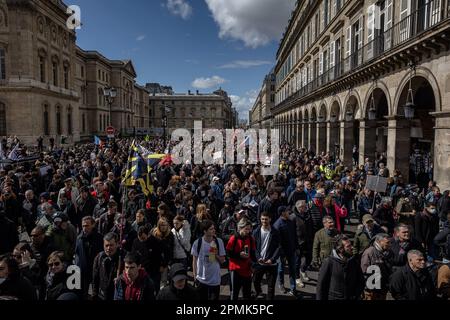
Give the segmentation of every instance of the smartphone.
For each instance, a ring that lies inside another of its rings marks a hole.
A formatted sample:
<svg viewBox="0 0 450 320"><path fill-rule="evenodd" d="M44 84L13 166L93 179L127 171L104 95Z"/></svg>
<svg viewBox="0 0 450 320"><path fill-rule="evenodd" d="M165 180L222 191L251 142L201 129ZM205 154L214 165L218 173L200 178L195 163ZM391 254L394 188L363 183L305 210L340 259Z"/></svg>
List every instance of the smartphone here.
<svg viewBox="0 0 450 320"><path fill-rule="evenodd" d="M249 255L249 247L246 245L244 248L244 253L247 255Z"/></svg>

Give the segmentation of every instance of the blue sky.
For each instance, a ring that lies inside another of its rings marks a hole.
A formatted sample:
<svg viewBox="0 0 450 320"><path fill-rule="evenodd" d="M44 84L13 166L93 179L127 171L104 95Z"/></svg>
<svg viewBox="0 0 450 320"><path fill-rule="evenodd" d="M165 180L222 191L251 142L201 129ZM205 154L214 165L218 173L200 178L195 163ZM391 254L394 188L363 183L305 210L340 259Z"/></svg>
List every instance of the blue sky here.
<svg viewBox="0 0 450 320"><path fill-rule="evenodd" d="M138 75L137 82L143 85L148 82L158 82L165 85L171 85L176 92L186 92L191 89L209 93L220 87L228 92L240 114L240 118L246 119L265 75L269 72L275 62L275 57L281 35L286 25L296 0L94 0L65 0L66 5L78 5L81 10L82 27L77 32L77 45L86 50L97 50L110 59L132 59Z"/></svg>

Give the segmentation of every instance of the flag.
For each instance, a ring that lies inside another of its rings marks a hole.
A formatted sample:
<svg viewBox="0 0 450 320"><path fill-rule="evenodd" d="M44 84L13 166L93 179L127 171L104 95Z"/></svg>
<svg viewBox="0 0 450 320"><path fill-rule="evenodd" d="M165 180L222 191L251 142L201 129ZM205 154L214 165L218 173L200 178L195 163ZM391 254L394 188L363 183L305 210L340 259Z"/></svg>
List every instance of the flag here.
<svg viewBox="0 0 450 320"><path fill-rule="evenodd" d="M100 146L98 147L102 148L104 147L104 143L97 135L96 137L95 135L94 140L95 145Z"/></svg>
<svg viewBox="0 0 450 320"><path fill-rule="evenodd" d="M150 136L148 135L146 135L145 140L147 142L151 141L150 140Z"/></svg>
<svg viewBox="0 0 450 320"><path fill-rule="evenodd" d="M150 174L154 167L164 155L156 155L152 154L145 148L138 144L137 145L134 140L130 148L130 152L127 164L127 169L123 181L124 185L129 186L134 186L137 181L141 185L142 190L146 196L153 192L153 186L150 180Z"/></svg>
<svg viewBox="0 0 450 320"><path fill-rule="evenodd" d="M8 156L8 160L9 159L13 161L17 161L21 159L22 159L21 149L20 151L19 146L19 144L16 144L14 148L11 151Z"/></svg>

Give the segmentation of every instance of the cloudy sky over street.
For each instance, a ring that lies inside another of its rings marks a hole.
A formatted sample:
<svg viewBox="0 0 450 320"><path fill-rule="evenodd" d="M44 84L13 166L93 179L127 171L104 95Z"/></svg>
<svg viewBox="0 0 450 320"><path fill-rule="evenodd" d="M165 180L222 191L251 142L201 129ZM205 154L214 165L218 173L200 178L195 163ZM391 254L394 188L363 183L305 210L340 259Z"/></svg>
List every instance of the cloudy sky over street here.
<svg viewBox="0 0 450 320"><path fill-rule="evenodd" d="M82 29L77 31L78 45L86 50L98 50L111 59L132 59L138 74L138 83L158 82L164 85L172 85L176 92L186 92L190 90L198 90L202 92L211 92L221 87L229 93L242 118L248 119L248 110L252 105L265 76L274 65L278 44L295 4L295 0L137 0L130 1L119 0L66 0L66 5L78 5L81 9Z"/></svg>

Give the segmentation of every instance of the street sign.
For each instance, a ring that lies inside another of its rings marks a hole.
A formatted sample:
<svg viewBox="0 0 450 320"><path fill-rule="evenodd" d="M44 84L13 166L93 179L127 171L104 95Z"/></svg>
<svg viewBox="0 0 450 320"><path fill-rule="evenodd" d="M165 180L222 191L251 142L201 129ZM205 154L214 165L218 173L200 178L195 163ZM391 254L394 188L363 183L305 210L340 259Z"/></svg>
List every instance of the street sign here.
<svg viewBox="0 0 450 320"><path fill-rule="evenodd" d="M111 126L107 127L106 131L108 138L114 138L115 134L115 128Z"/></svg>
<svg viewBox="0 0 450 320"><path fill-rule="evenodd" d="M382 193L386 192L387 184L387 178L379 176L375 176L369 175L368 177L367 175L366 188L368 189L375 192Z"/></svg>

